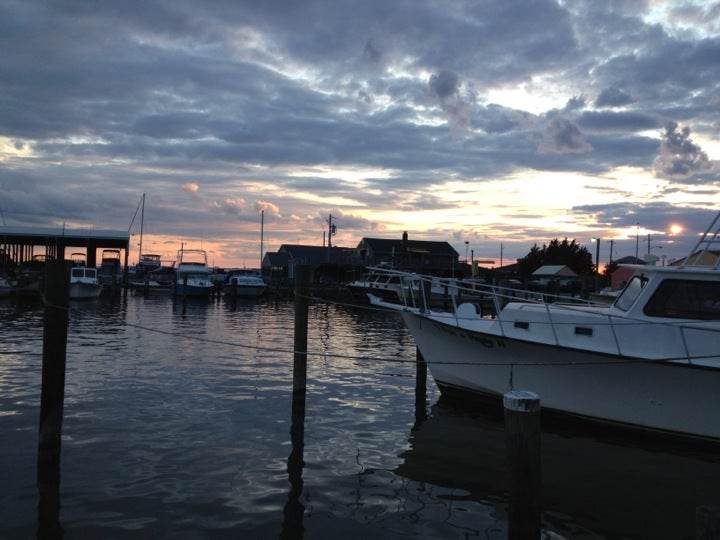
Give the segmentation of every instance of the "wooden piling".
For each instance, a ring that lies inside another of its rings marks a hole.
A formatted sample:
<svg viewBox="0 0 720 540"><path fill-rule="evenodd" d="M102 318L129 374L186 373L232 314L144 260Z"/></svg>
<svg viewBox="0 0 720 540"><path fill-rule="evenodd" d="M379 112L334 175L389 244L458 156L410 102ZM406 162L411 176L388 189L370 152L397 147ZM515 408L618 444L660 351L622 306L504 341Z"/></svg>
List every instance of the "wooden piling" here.
<svg viewBox="0 0 720 540"><path fill-rule="evenodd" d="M39 493L37 538L58 538L62 536L62 528L59 522L59 496L61 440L64 400L69 299L70 261L50 260L46 266L46 275L43 283L44 313L43 354L37 464L37 482Z"/></svg>
<svg viewBox="0 0 720 540"><path fill-rule="evenodd" d="M508 540L539 539L541 534L539 501L541 472L540 445L540 399L535 393L524 391L510 391L504 395L504 411L508 464L509 507L508 512Z"/></svg>
<svg viewBox="0 0 720 540"><path fill-rule="evenodd" d="M294 297L295 307L294 336L294 360L293 383L293 391L304 394L306 386L307 352L308 316L308 310L310 287L310 281L311 271L309 266L301 265L296 268L295 281L295 293Z"/></svg>

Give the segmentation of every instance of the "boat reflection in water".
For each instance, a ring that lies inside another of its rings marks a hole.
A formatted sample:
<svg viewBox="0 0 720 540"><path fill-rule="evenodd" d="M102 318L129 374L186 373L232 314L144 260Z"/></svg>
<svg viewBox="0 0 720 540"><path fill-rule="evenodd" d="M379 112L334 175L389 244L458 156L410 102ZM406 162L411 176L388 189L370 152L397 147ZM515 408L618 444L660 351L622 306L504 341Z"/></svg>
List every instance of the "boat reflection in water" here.
<svg viewBox="0 0 720 540"><path fill-rule="evenodd" d="M694 539L696 508L720 503L717 487L720 476L720 457L715 446L696 446L691 449L647 437L627 439L630 435L610 431L600 434L588 431L586 425L559 423L557 417L548 422L544 417L541 438L541 456L542 464L540 498L543 532L547 538L621 538ZM450 512L447 517L452 520L465 501L481 502L494 508L499 529L485 532L489 538L500 538L507 525L507 473L505 432L501 415L477 414L442 398L431 409L427 419L416 424L409 438L410 449L400 455L404 462L393 472L411 480L452 489L447 509L435 508L429 503L421 512Z"/></svg>

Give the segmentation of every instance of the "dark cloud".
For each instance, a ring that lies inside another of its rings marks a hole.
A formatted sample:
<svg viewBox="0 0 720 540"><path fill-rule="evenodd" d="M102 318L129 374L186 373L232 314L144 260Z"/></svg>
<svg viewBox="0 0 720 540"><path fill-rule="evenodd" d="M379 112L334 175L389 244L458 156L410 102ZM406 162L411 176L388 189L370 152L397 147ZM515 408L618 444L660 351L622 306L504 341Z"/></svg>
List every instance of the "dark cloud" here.
<svg viewBox="0 0 720 540"><path fill-rule="evenodd" d="M652 129L656 129L660 126L660 122L656 117L639 112L586 111L577 118L578 124L584 128L595 132L600 131L619 131L629 134L635 132Z"/></svg>
<svg viewBox="0 0 720 540"><path fill-rule="evenodd" d="M268 219L284 225L282 234L298 238L292 217L327 214L332 196L378 212L401 205L437 210L445 204L434 196L444 181L476 183L534 171L565 171L582 175L601 175L616 168L635 167L677 182L708 183L713 163L682 128L666 128L661 145L646 133L671 120L689 126L697 136L715 137L720 118L718 95L720 39L711 25L718 6L674 6L674 20L647 23L645 2L465 1L450 5L422 0L408 4L378 0L350 3L316 0L278 4L245 0L200 3L187 0L101 3L8 0L0 4L0 142L0 205L9 224L59 223L73 215L95 225L123 229L140 193L152 189L152 212L164 234L177 234L180 220L186 230L211 228L229 243L236 234L227 223L257 220L257 209L265 204ZM361 183L346 182L332 177L332 170L370 171ZM555 104L553 110L540 111L534 95ZM528 98L501 97L504 90L524 91ZM380 225L348 219L348 226L375 227ZM181 188L194 184L200 188L190 194ZM669 28L679 22L687 31Z"/></svg>
<svg viewBox="0 0 720 540"><path fill-rule="evenodd" d="M593 149L587 141L577 125L568 119L561 117L554 117L543 133L543 139L537 150L542 153L584 153Z"/></svg>
<svg viewBox="0 0 720 540"><path fill-rule="evenodd" d="M710 170L711 166L708 156L701 148L690 139L690 128L686 126L680 129L676 122L669 122L666 126L661 141L657 156L653 162L653 171L657 177L683 180Z"/></svg>
<svg viewBox="0 0 720 540"><path fill-rule="evenodd" d="M595 102L595 107L617 107L626 105L632 101L631 96L621 88L611 87L603 90L598 96Z"/></svg>
<svg viewBox="0 0 720 540"><path fill-rule="evenodd" d="M586 104L585 98L581 96L574 96L568 100L564 109L567 112L572 111L579 110L584 108Z"/></svg>
<svg viewBox="0 0 720 540"><path fill-rule="evenodd" d="M459 76L455 73L448 71L443 71L432 75L429 80L429 86L432 95L436 96L442 100L446 99L458 93L460 83Z"/></svg>

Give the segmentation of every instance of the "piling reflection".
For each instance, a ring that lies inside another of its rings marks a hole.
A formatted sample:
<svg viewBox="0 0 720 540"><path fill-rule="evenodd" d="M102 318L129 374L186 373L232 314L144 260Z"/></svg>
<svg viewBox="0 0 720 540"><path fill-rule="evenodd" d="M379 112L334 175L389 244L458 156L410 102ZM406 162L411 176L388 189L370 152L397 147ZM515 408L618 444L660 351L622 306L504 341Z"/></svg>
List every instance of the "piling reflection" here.
<svg viewBox="0 0 720 540"><path fill-rule="evenodd" d="M310 269L306 266L301 266L297 268L295 295L295 312L292 407L291 438L292 448L288 461L288 475L291 486L284 510L281 539L301 539L304 535L303 519L304 507L300 501L303 488L302 474L304 463L304 432L307 366L308 301L310 277Z"/></svg>
<svg viewBox="0 0 720 540"><path fill-rule="evenodd" d="M413 431L417 430L427 418L427 365L421 353L418 349L416 352L416 375L415 379L416 383L415 390L415 422L413 427Z"/></svg>
<svg viewBox="0 0 720 540"><path fill-rule="evenodd" d="M650 439L635 439L625 435L560 424L544 416L541 437L542 478L540 496L542 527L545 535L551 533L566 538L694 538L696 508L704 504L714 503L718 500L716 479L720 478L720 459L715 448L686 446ZM508 513L506 434L501 416L470 411L441 398L438 404L432 406L427 420L410 433L410 449L400 454L403 461L393 472L408 479L459 491L455 504L470 500L492 505L497 522L507 524Z"/></svg>
<svg viewBox="0 0 720 540"><path fill-rule="evenodd" d="M301 501L303 488L304 446L305 400L306 395L305 391L296 389L293 393L291 430L290 431L292 448L288 460L287 470L290 487L287 502L284 509L281 537L282 540L300 539L304 537L303 516L305 508Z"/></svg>

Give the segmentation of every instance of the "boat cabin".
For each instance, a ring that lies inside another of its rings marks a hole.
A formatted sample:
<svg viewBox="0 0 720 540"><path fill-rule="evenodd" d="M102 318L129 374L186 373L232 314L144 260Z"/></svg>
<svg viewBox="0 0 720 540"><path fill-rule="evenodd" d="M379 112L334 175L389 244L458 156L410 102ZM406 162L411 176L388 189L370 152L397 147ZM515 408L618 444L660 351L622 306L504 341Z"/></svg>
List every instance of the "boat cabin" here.
<svg viewBox="0 0 720 540"><path fill-rule="evenodd" d="M679 272L677 268L638 266L635 274L628 282L612 306L612 310L630 316L641 318L685 319L690 320L720 320L720 274L717 269L697 267L688 267Z"/></svg>

